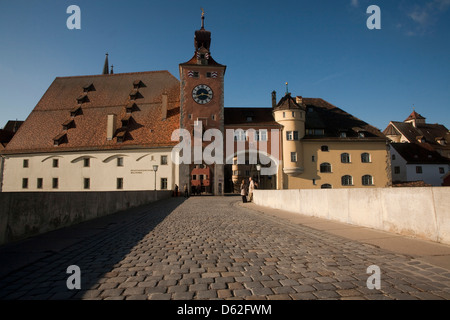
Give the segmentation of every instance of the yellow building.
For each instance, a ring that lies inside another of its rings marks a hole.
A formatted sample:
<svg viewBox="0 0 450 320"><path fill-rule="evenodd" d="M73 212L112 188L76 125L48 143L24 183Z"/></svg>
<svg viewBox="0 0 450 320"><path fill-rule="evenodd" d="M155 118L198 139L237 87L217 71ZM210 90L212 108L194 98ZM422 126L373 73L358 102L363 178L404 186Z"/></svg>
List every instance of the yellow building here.
<svg viewBox="0 0 450 320"><path fill-rule="evenodd" d="M386 138L379 130L361 120L356 118L324 100L298 97L294 98L288 93L272 108L274 118L282 127L281 135L282 139L280 168L277 180L278 189L350 188L381 187L391 186L391 180L389 150Z"/></svg>

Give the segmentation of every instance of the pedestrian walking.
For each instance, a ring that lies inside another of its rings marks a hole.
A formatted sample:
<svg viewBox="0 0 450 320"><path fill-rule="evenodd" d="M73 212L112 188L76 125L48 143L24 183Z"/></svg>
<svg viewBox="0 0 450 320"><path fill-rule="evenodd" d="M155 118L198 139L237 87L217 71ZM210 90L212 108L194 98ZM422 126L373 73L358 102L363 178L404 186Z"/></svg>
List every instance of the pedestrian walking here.
<svg viewBox="0 0 450 320"><path fill-rule="evenodd" d="M248 196L248 202L252 202L253 200L254 183L254 182L251 177L249 177L249 181Z"/></svg>
<svg viewBox="0 0 450 320"><path fill-rule="evenodd" d="M242 198L243 203L246 203L247 201L247 192L246 187L245 180L242 180L241 187L240 185L240 190Z"/></svg>
<svg viewBox="0 0 450 320"><path fill-rule="evenodd" d="M178 191L179 188L177 184L175 184L174 196L177 197L178 197L178 195L179 189Z"/></svg>
<svg viewBox="0 0 450 320"><path fill-rule="evenodd" d="M184 186L184 197L187 198L188 198L189 194L188 193L188 187L186 183Z"/></svg>

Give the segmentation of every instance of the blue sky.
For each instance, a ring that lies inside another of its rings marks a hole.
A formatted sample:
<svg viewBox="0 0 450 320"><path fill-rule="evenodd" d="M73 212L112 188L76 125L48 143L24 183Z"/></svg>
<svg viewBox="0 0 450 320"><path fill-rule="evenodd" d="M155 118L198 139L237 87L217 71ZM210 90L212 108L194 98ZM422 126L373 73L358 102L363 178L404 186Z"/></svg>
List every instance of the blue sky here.
<svg viewBox="0 0 450 320"><path fill-rule="evenodd" d="M336 0L308 1L180 0L130 1L70 0L10 1L0 0L0 128L10 119L25 120L56 76L101 74L106 51L115 73L158 70L168 70L179 79L178 64L189 60L194 52L193 38L195 30L200 28L201 7L206 11L205 27L212 32L211 54L217 62L227 65L225 81L225 107L271 107L271 91L276 90L279 98L284 94L286 81L293 95L322 98L382 130L387 126L390 120L403 121L412 111L413 107L431 123L440 123L450 127L450 0ZM70 30L66 28L67 6L75 4L81 8L81 30ZM366 12L369 5L378 5L381 10L381 30L370 30L365 26L369 16Z"/></svg>

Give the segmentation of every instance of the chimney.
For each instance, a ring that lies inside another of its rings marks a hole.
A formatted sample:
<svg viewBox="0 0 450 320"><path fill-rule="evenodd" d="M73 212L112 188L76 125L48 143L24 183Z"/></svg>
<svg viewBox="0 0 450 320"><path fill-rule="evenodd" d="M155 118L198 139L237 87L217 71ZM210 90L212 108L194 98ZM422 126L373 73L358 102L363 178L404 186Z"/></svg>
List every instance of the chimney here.
<svg viewBox="0 0 450 320"><path fill-rule="evenodd" d="M168 102L168 98L167 94L163 94L162 97L162 120L165 120L167 118Z"/></svg>
<svg viewBox="0 0 450 320"><path fill-rule="evenodd" d="M300 105L302 104L302 98L303 100L302 96L297 96L296 99L296 103Z"/></svg>
<svg viewBox="0 0 450 320"><path fill-rule="evenodd" d="M114 138L115 128L115 115L113 114L109 114L107 118L107 140L111 140Z"/></svg>
<svg viewBox="0 0 450 320"><path fill-rule="evenodd" d="M273 91L272 94L272 108L275 108L277 105L276 91Z"/></svg>

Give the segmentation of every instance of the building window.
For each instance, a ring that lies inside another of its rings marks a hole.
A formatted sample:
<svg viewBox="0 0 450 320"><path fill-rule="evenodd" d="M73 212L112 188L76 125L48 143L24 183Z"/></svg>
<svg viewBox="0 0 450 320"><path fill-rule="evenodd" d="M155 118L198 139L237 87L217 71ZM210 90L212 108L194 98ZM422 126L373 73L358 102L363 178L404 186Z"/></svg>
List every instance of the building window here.
<svg viewBox="0 0 450 320"><path fill-rule="evenodd" d="M188 119L191 120L192 120L192 114L188 114Z"/></svg>
<svg viewBox="0 0 450 320"><path fill-rule="evenodd" d="M245 170L245 176L250 176L250 170Z"/></svg>
<svg viewBox="0 0 450 320"><path fill-rule="evenodd" d="M207 78L211 78L212 76L211 72L207 72L206 75Z"/></svg>
<svg viewBox="0 0 450 320"><path fill-rule="evenodd" d="M27 189L28 187L28 178L23 178L22 181L22 187L23 189Z"/></svg>
<svg viewBox="0 0 450 320"><path fill-rule="evenodd" d="M350 163L350 155L347 153L342 153L341 156L341 162L344 163Z"/></svg>
<svg viewBox="0 0 450 320"><path fill-rule="evenodd" d="M445 173L445 169L443 167L439 167L439 172L440 174L444 174Z"/></svg>
<svg viewBox="0 0 450 320"><path fill-rule="evenodd" d="M212 120L215 121L216 120L216 116L214 115L212 115Z"/></svg>
<svg viewBox="0 0 450 320"><path fill-rule="evenodd" d="M246 132L244 130L240 129L235 131L234 132L234 137L235 141L246 141Z"/></svg>
<svg viewBox="0 0 450 320"><path fill-rule="evenodd" d="M84 178L84 189L90 189L90 178Z"/></svg>
<svg viewBox="0 0 450 320"><path fill-rule="evenodd" d="M314 185L316 185L316 179L312 179L313 186Z"/></svg>
<svg viewBox="0 0 450 320"><path fill-rule="evenodd" d="M422 166L416 166L416 173L418 174L422 174Z"/></svg>
<svg viewBox="0 0 450 320"><path fill-rule="evenodd" d="M53 178L52 181L52 188L54 189L58 189L59 185L59 179L57 178Z"/></svg>
<svg viewBox="0 0 450 320"><path fill-rule="evenodd" d="M329 184L323 184L322 186L321 184L321 189L332 189L332 186Z"/></svg>
<svg viewBox="0 0 450 320"><path fill-rule="evenodd" d="M295 141L299 140L298 131L287 131L286 134L286 140L291 141Z"/></svg>
<svg viewBox="0 0 450 320"><path fill-rule="evenodd" d="M392 155L391 158L392 160L396 160L396 155Z"/></svg>
<svg viewBox="0 0 450 320"><path fill-rule="evenodd" d="M283 118L287 117L286 116L284 111L283 114Z"/></svg>
<svg viewBox="0 0 450 320"><path fill-rule="evenodd" d="M167 178L161 178L161 190L167 190Z"/></svg>
<svg viewBox="0 0 450 320"><path fill-rule="evenodd" d="M320 172L323 173L330 173L332 172L332 168L330 163L322 163L320 166Z"/></svg>
<svg viewBox="0 0 450 320"><path fill-rule="evenodd" d="M123 189L123 178L117 178L116 183L116 189L120 190Z"/></svg>
<svg viewBox="0 0 450 320"><path fill-rule="evenodd" d="M124 161L123 157L118 157L117 160L117 166L119 167L123 167L124 163L123 165L123 159Z"/></svg>
<svg viewBox="0 0 450 320"><path fill-rule="evenodd" d="M373 177L370 175L364 175L362 178L362 185L367 186L373 185Z"/></svg>
<svg viewBox="0 0 450 320"><path fill-rule="evenodd" d="M400 170L401 171L399 166L395 166L394 169L394 174L400 174Z"/></svg>
<svg viewBox="0 0 450 320"><path fill-rule="evenodd" d="M90 167L90 158L84 158L83 161L83 166L86 167Z"/></svg>
<svg viewBox="0 0 450 320"><path fill-rule="evenodd" d="M197 176L196 175L192 175L192 180L197 180Z"/></svg>
<svg viewBox="0 0 450 320"><path fill-rule="evenodd" d="M263 130L259 130L259 141L268 141L267 136L267 130L265 129L261 129Z"/></svg>
<svg viewBox="0 0 450 320"><path fill-rule="evenodd" d="M321 151L324 152L328 152L329 150L328 146L324 145L322 146L321 147Z"/></svg>
<svg viewBox="0 0 450 320"><path fill-rule="evenodd" d="M341 132L340 135L341 138L346 138L347 136L346 132Z"/></svg>
<svg viewBox="0 0 450 320"><path fill-rule="evenodd" d="M361 162L364 163L369 163L371 162L371 158L369 153L362 153L361 156Z"/></svg>
<svg viewBox="0 0 450 320"><path fill-rule="evenodd" d="M345 186L349 186L353 185L353 180L352 176L348 175L344 175L346 176L342 176L341 181L342 185Z"/></svg>
<svg viewBox="0 0 450 320"><path fill-rule="evenodd" d="M42 189L43 187L43 178L37 178L37 189Z"/></svg>
<svg viewBox="0 0 450 320"><path fill-rule="evenodd" d="M291 162L297 162L297 153L295 152L291 152Z"/></svg>
<svg viewBox="0 0 450 320"><path fill-rule="evenodd" d="M52 167L54 168L58 168L59 166L59 159L53 159L52 163Z"/></svg>
<svg viewBox="0 0 450 320"><path fill-rule="evenodd" d="M29 160L28 159L24 159L23 162L23 168L28 168L29 166Z"/></svg>
<svg viewBox="0 0 450 320"><path fill-rule="evenodd" d="M364 138L365 137L365 133L363 132L359 132L358 134L359 138Z"/></svg>
<svg viewBox="0 0 450 320"><path fill-rule="evenodd" d="M313 155L311 159L312 159L312 162L316 162L316 159L314 155Z"/></svg>
<svg viewBox="0 0 450 320"><path fill-rule="evenodd" d="M295 112L292 112L292 117L296 118L295 117Z"/></svg>
<svg viewBox="0 0 450 320"><path fill-rule="evenodd" d="M164 156L161 156L161 165L167 165L168 163L168 159L166 155L162 155Z"/></svg>

